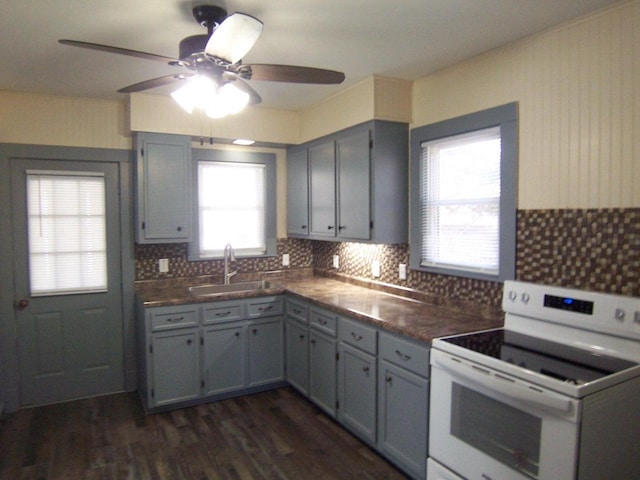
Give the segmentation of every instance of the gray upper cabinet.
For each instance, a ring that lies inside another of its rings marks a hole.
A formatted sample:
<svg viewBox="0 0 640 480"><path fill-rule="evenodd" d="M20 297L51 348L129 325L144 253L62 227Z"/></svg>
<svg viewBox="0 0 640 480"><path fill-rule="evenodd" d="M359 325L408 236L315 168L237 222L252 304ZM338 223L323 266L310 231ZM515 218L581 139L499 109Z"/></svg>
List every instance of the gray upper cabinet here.
<svg viewBox="0 0 640 480"><path fill-rule="evenodd" d="M187 136L138 132L136 138L136 243L168 243L187 242L191 240L191 196L190 192L191 166L191 138Z"/></svg>
<svg viewBox="0 0 640 480"><path fill-rule="evenodd" d="M309 201L308 166L307 150L300 150L290 154L287 161L287 232L301 236L308 236L309 232L309 214L308 205Z"/></svg>
<svg viewBox="0 0 640 480"><path fill-rule="evenodd" d="M376 243L403 243L407 242L408 195L408 125L403 123L382 121L371 121L289 149L288 154L288 185L294 185L288 196L288 232L290 236L324 240ZM301 231L300 226L306 217L308 221L308 230ZM308 188L306 196L303 190L306 184ZM304 215L305 206L308 214Z"/></svg>
<svg viewBox="0 0 640 480"><path fill-rule="evenodd" d="M325 142L308 148L309 168L309 174L310 234L316 238L335 237L336 229L335 210L336 202L335 193L336 189L335 180L335 150L333 141Z"/></svg>

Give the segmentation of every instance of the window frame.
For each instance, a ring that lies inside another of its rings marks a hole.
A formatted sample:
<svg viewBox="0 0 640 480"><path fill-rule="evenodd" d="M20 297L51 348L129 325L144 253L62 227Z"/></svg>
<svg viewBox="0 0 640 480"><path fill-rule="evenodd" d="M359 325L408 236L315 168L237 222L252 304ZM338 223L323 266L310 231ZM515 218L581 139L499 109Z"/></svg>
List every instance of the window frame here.
<svg viewBox="0 0 640 480"><path fill-rule="evenodd" d="M215 256L207 257L201 256L200 247L200 232L198 182L198 162L243 163L263 164L266 168L265 189L265 239L266 251L263 255L235 253L237 258L261 258L277 256L276 233L277 228L276 195L277 182L276 173L276 154L262 152L201 149L192 149L192 186L194 194L192 200L193 239L188 245L188 261L199 261L220 259L224 256Z"/></svg>
<svg viewBox="0 0 640 480"><path fill-rule="evenodd" d="M516 244L517 173L518 145L518 127L517 102L510 103L420 127L411 130L410 139L410 266L413 270L492 281L502 281L515 278ZM500 180L501 185L499 231L499 265L497 274L452 267L421 265L421 255L423 243L421 223L422 143L480 130L486 129L499 126L501 139Z"/></svg>

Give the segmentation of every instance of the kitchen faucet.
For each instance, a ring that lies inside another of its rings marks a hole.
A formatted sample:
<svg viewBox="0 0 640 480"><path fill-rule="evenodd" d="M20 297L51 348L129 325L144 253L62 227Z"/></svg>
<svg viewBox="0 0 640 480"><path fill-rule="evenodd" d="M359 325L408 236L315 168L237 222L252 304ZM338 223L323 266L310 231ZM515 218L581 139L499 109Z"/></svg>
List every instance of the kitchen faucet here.
<svg viewBox="0 0 640 480"><path fill-rule="evenodd" d="M229 244L227 244L224 249L224 284L230 284L230 278L238 273L237 270L230 272L229 269L229 262L237 260L236 259L232 246Z"/></svg>

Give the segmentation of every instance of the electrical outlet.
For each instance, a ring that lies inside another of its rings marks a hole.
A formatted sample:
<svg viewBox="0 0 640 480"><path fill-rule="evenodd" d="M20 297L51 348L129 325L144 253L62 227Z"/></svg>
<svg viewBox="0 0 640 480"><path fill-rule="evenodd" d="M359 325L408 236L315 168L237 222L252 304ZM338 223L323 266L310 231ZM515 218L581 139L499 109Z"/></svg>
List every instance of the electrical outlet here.
<svg viewBox="0 0 640 480"><path fill-rule="evenodd" d="M338 269L339 269L339 255L333 255L333 268Z"/></svg>
<svg viewBox="0 0 640 480"><path fill-rule="evenodd" d="M373 260L371 264L371 273L373 277L380 277L380 264L379 260Z"/></svg>
<svg viewBox="0 0 640 480"><path fill-rule="evenodd" d="M406 280L407 278L407 265L405 264L399 264L399 269L398 271L400 280Z"/></svg>
<svg viewBox="0 0 640 480"><path fill-rule="evenodd" d="M167 259L159 259L158 265L159 271L159 273L168 273L169 269L169 260Z"/></svg>
<svg viewBox="0 0 640 480"><path fill-rule="evenodd" d="M282 265L285 266L289 266L290 264L290 258L289 254L283 254L282 257Z"/></svg>

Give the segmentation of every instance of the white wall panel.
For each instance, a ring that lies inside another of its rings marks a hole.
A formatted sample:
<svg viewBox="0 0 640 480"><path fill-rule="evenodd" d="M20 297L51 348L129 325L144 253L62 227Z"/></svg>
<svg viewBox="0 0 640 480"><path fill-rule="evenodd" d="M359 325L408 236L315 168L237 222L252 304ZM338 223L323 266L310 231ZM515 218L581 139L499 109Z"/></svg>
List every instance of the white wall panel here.
<svg viewBox="0 0 640 480"><path fill-rule="evenodd" d="M513 101L519 101L520 135L519 182L519 208L595 208L640 207L640 99L640 0L635 0L495 50L419 80L414 85L413 107L414 127Z"/></svg>

